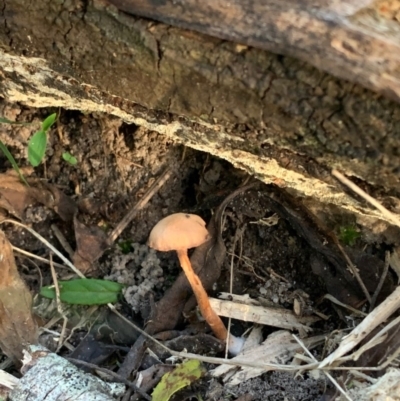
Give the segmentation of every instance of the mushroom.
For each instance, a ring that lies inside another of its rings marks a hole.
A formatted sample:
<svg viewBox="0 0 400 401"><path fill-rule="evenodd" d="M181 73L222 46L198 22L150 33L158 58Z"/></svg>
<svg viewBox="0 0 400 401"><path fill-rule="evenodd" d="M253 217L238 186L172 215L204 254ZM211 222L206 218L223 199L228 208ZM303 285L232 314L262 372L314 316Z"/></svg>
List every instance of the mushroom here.
<svg viewBox="0 0 400 401"><path fill-rule="evenodd" d="M210 237L206 228L206 224L202 218L193 214L177 213L168 216L159 221L154 227L149 235L148 245L156 250L164 252L175 250L181 266L192 288L198 303L200 311L204 318L211 328L217 338L225 342L228 337L228 332L220 317L215 313L210 304L209 299L200 279L193 269L187 253L188 249L199 246L207 241ZM231 353L235 355L239 353L243 345L243 339L229 334L229 340L228 348Z"/></svg>

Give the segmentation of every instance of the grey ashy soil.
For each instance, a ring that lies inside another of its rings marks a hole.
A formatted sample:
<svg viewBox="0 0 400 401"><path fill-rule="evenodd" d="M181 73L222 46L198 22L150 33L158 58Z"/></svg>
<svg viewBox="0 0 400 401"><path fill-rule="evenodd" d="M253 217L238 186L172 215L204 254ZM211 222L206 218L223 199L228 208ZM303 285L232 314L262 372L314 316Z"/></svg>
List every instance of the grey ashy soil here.
<svg viewBox="0 0 400 401"><path fill-rule="evenodd" d="M121 220L159 174L168 168L175 168L180 172L174 175L152 199L146 208L137 216L115 244L100 261L98 274L101 278L107 276L127 284L122 309L139 323L146 316L150 294L158 301L180 271L174 254L157 254L147 248L145 244L150 230L159 219L170 213L182 211L201 214L208 221L212 212L224 198L246 180L247 176L224 161L173 143L158 134L105 115L86 115L76 111L32 109L2 101L0 105L0 116L23 122L35 122L32 126L1 125L0 138L8 147L21 166L26 166L26 150L28 138L51 111L61 114L58 123L51 131L45 163L32 171L32 175L53 183L78 202L81 207L79 215L80 221L109 230ZM236 199L227 208L223 236L227 251L222 274L214 289L214 293L229 290L229 266L234 265L234 293L247 294L255 298L261 297L275 304L291 309L295 299L301 298L305 309L313 307L329 315L336 314L327 302L320 302L327 290L312 271L309 262L311 250L306 241L298 236L289 223L268 209L256 192L249 192ZM225 394L222 387L214 399L251 394L254 400L317 400L329 383L306 376L301 377L280 373L270 373L248 382ZM74 248L73 227L61 222L55 213L42 207L27 210L25 221L62 251L61 245L54 236L50 226L56 224ZM46 257L49 253L41 243L22 230L11 226L2 226L13 245ZM18 257L19 266L33 292L37 293L41 283L51 284L48 265L39 265L41 274L26 258ZM334 318L316 327L325 332L338 328L342 323ZM61 158L66 150L79 160L73 167ZM233 331L240 334L250 326L239 322L234 322ZM11 167L5 157L0 155L2 173ZM85 333L79 331L71 340L76 347ZM61 277L69 276L67 271L58 271ZM274 331L266 326L265 334Z"/></svg>

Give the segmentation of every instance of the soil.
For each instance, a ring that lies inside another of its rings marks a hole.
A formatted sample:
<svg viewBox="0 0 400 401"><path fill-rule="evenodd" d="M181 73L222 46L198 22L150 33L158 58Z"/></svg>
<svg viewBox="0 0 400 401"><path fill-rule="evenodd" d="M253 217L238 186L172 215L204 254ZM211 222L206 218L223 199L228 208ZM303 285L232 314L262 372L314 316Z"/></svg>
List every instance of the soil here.
<svg viewBox="0 0 400 401"><path fill-rule="evenodd" d="M224 198L249 178L246 174L222 160L172 142L158 134L133 125L128 125L115 118L103 115L84 114L77 111L50 109L31 109L18 104L10 104L3 100L0 104L0 115L14 121L33 123L27 126L2 124L0 138L8 147L20 167L28 166L26 156L28 139L39 127L42 120L52 112L59 113L59 119L50 133L45 162L31 171L30 175L55 185L80 205L78 217L80 221L108 232L116 226L165 168L178 171L153 197L96 265L95 276L110 277L131 286L119 308L128 316L141 324L148 315L151 299L158 301L180 272L175 254L151 253L145 245L150 230L163 216L176 212L197 213L207 221ZM278 216L268 205L263 194L269 188L262 186L236 198L226 209L223 236L227 251L220 278L214 286L212 295L229 291L231 263L234 271L233 293L242 294L290 309L294 308L295 300L301 299L302 313L309 313L314 309L333 317L314 326L315 334L327 332L345 326L329 303L320 299L326 294L326 288L322 280L311 271L310 256L314 251L286 219ZM315 379L307 374L300 376L279 372L269 372L229 390L213 379L213 387L220 389L213 393L208 377L200 388L209 400L235 399L249 394L252 400L281 400L302 401L319 399L330 385L324 378ZM24 221L64 252L62 246L54 235L51 224L57 225L73 248L77 245L72 224L61 221L55 212L42 206L33 206L26 211ZM38 293L41 285L52 284L48 265L30 263L28 258L17 255L18 266L34 294ZM2 226L12 245L47 258L49 253L42 243L23 230L11 225ZM73 332L69 342L77 347L86 334L86 328L82 327ZM232 332L242 334L252 324L234 321ZM158 264L162 272L155 274L147 273L145 263ZM68 152L77 158L77 165L71 165L62 158L63 152ZM9 161L1 154L0 159L3 172L11 168ZM132 335L118 346L130 346L135 339ZM58 270L59 278L70 277L68 270ZM263 330L264 337L277 329L267 326ZM117 354L121 362L126 354L123 349ZM322 349L316 349L315 356L320 358ZM42 317L47 323L49 316ZM37 303L45 302L41 297Z"/></svg>

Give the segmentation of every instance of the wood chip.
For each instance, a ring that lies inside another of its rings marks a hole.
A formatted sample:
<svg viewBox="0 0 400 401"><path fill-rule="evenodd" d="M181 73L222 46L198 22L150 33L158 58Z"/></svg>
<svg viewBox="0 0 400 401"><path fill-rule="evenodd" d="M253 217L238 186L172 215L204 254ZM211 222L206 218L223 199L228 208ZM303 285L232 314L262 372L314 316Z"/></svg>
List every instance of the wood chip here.
<svg viewBox="0 0 400 401"><path fill-rule="evenodd" d="M292 311L281 308L267 307L246 304L225 300L210 298L210 302L212 307L218 315L233 318L239 320L252 322L291 330L295 329L308 331L312 330L307 326L321 319L315 316L296 316Z"/></svg>

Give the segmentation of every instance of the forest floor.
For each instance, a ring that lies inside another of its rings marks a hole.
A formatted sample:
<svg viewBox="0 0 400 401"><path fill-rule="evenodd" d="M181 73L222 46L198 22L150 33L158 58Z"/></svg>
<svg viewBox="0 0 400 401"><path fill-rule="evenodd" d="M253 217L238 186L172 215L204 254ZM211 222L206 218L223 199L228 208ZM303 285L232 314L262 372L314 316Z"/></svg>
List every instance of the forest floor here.
<svg viewBox="0 0 400 401"><path fill-rule="evenodd" d="M76 207L74 216L64 217L61 203L54 208L35 202L26 202L16 211L0 203L8 214L28 225L68 257L65 241L82 257L98 244L97 240L110 233L138 202L159 176L170 170L171 175L113 243L101 250L100 258L80 268L87 277L105 278L124 284L123 295L117 303L118 311L143 328L152 315L155 303L161 300L181 272L175 252L161 253L148 249L146 242L153 226L166 215L178 212L199 214L208 223L225 198L242 185L252 181L251 177L222 160L172 142L160 135L109 116L54 109L34 109L1 101L0 115L12 121L28 122L32 125L1 125L0 139L8 148L29 180L51 185L66 196ZM384 267L385 253L391 248L385 244L368 244L363 242L353 221L316 222L296 207L296 199L274 187L261 183L239 194L229 202L224 210L221 234L225 248L219 273L208 294L216 298L221 292L243 295L265 307L283 308L299 319L313 316L312 333L303 329L291 330L304 340L322 335L329 339L354 327L362 318L326 298L326 293L354 308L368 312L363 293L347 270L339 271L320 247L327 243L320 238L327 238L332 260L342 259L343 255L334 244L340 243L353 260L376 269L370 278L360 270L367 287L372 293ZM64 306L68 321L62 347L57 346L62 324L55 302L38 295L41 287L53 284L49 265L14 251L19 272L34 296L34 308L40 328L40 342L61 355L83 360L116 371L124 364L127 353L140 335L107 310L106 306ZM338 391L322 373L273 371L244 376L241 383L229 386L229 377L216 377L211 375L214 364L204 363L206 375L175 395L173 400L280 400L297 401L334 399ZM218 344L204 342L201 347L189 349L199 335L213 335L189 302L185 309L185 319L179 315L176 326L160 325L170 333L168 340L179 351L197 352L200 348L203 355L225 356ZM50 131L44 163L35 168L27 166L27 141L48 115L55 112L59 118ZM44 244L21 227L4 223L1 228L13 246L47 259L50 252ZM148 370L151 366L180 363L159 355L159 359L144 357L136 368L137 372ZM254 327L255 322L233 319L230 327L233 334L240 336ZM382 300L394 289L396 278L393 272L389 271L378 300ZM311 351L316 360L322 360L330 350L327 341L320 341ZM264 324L259 327L262 341L283 328ZM67 280L75 275L68 269L56 267L58 280ZM294 353L287 351L269 362L292 362ZM12 169L7 157L0 155L2 174L9 174ZM344 387L350 383L346 373L338 371L335 376ZM4 355L2 367L17 375L18 371ZM78 159L74 166L62 158L64 151ZM5 196L0 184L0 199ZM54 254L54 262L63 263ZM150 395L156 384L147 390Z"/></svg>

